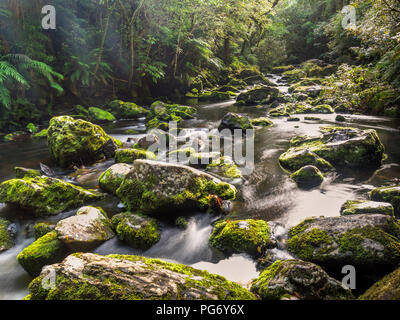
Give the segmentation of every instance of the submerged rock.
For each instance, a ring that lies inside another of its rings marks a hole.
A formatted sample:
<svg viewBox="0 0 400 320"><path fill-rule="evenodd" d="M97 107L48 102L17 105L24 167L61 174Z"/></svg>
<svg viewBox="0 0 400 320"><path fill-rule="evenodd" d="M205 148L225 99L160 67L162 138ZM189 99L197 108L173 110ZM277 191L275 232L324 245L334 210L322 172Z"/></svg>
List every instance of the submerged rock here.
<svg viewBox="0 0 400 320"><path fill-rule="evenodd" d="M286 169L292 170L297 167L296 163L301 162L302 166L307 165L314 165L323 170L320 166L315 163L315 157L310 158L310 155L315 154L336 167L353 167L372 168L381 166L384 155L384 148L375 130L361 130L353 128L321 127L322 136L316 137L297 137L291 141L291 148L285 153L280 156L279 160L282 166ZM313 163L308 163L309 159Z"/></svg>
<svg viewBox="0 0 400 320"><path fill-rule="evenodd" d="M19 263L30 275L34 277L39 275L43 267L43 266L58 262L62 260L68 253L68 251L63 244L58 238L58 235L56 231L52 231L43 236L24 249L18 254L17 259Z"/></svg>
<svg viewBox="0 0 400 320"><path fill-rule="evenodd" d="M374 201L385 202L387 202L393 205L396 216L400 216L400 186L396 186L394 187L384 187L375 189L371 191L370 195L370 199Z"/></svg>
<svg viewBox="0 0 400 320"><path fill-rule="evenodd" d="M393 207L390 203L378 202L362 200L350 200L345 202L342 206L340 211L341 215L345 215L368 214L383 214L387 215L392 216L394 215L394 211Z"/></svg>
<svg viewBox="0 0 400 320"><path fill-rule="evenodd" d="M247 253L254 256L261 255L266 246L270 243L270 228L266 221L249 219L250 220L224 221L220 221L215 224L214 229L209 240L212 246L228 253Z"/></svg>
<svg viewBox="0 0 400 320"><path fill-rule="evenodd" d="M393 272L377 282L362 295L358 298L361 300L400 300L400 268L399 268Z"/></svg>
<svg viewBox="0 0 400 320"><path fill-rule="evenodd" d="M245 92L241 93L238 97L237 100L238 102L242 102L247 105L260 104L265 104L270 103L278 97L280 93L279 91L280 90L275 87L260 86Z"/></svg>
<svg viewBox="0 0 400 320"><path fill-rule="evenodd" d="M312 263L299 260L288 260L284 261L278 260L273 264L261 273L259 277L253 281L251 291L259 295L264 300L343 300L354 299L350 289L345 289L340 282L332 278L320 267Z"/></svg>
<svg viewBox="0 0 400 320"><path fill-rule="evenodd" d="M53 265L44 269L39 277L32 281L29 287L30 293L25 299L32 300L145 300L229 300L254 300L255 296L246 289L221 277L183 265L171 263L156 259L148 259L143 257L118 255L110 256L103 256L86 253L79 253L68 256L62 263ZM48 274L48 268L52 268L55 272L57 284L51 289L44 289L41 282Z"/></svg>
<svg viewBox="0 0 400 320"><path fill-rule="evenodd" d="M116 190L119 188L126 176L132 168L132 166L128 164L123 163L119 163L114 165L108 169L100 176L98 180L100 188L105 191L116 195Z"/></svg>
<svg viewBox="0 0 400 320"><path fill-rule="evenodd" d="M142 215L137 214L133 214L128 212L116 215L112 219L112 224L120 240L125 242L134 248L139 249L146 250L155 244L160 240L160 235L159 228L158 224L156 220Z"/></svg>
<svg viewBox="0 0 400 320"><path fill-rule="evenodd" d="M0 184L0 202L16 205L22 208L33 212L38 216L55 215L69 209L75 208L100 199L104 197L104 195L94 190L87 190L56 178L42 176L40 177L8 180Z"/></svg>
<svg viewBox="0 0 400 320"><path fill-rule="evenodd" d="M55 229L58 234L58 239L62 241L72 252L83 251L88 251L95 248L104 242L114 237L115 235L112 230L107 216L105 212L93 207L83 207L77 211L76 215L65 219L58 222Z"/></svg>
<svg viewBox="0 0 400 320"><path fill-rule="evenodd" d="M392 244L391 237L400 237L400 228L394 219L390 216L378 214L362 214L360 215L347 216L324 218L316 218L308 219L291 229L289 233L289 239L287 245L289 252L295 255L302 260L309 261L329 267L349 264L361 269L375 268L391 266L397 265L400 258L400 253Z"/></svg>
<svg viewBox="0 0 400 320"><path fill-rule="evenodd" d="M54 161L62 167L67 167L73 164L81 165L82 164L91 164L105 157L103 148L111 138L117 145L121 146L122 144L105 133L101 127L83 120L74 120L73 118L66 116L62 116L60 117L56 117L50 120L50 125L48 131L48 142L50 153Z"/></svg>
<svg viewBox="0 0 400 320"><path fill-rule="evenodd" d="M9 249L14 246L14 237L15 235L11 233L10 227L11 223L9 221L2 219L0 219L0 253Z"/></svg>
<svg viewBox="0 0 400 320"><path fill-rule="evenodd" d="M139 210L152 213L169 212L176 210L204 210L210 207L210 196L214 195L223 200L230 200L235 199L236 193L236 188L227 183L222 182L214 177L198 170L184 165L147 160L136 160L131 171L126 177L117 192L118 196L130 211L137 211Z"/></svg>
<svg viewBox="0 0 400 320"><path fill-rule="evenodd" d="M309 165L304 167L303 167L291 175L290 178L294 180L300 188L311 188L319 186L323 182L324 178L324 177L318 168L314 166Z"/></svg>
<svg viewBox="0 0 400 320"><path fill-rule="evenodd" d="M244 130L253 129L253 124L252 126L251 122L248 117L240 114L230 112L230 113L226 114L221 122L221 123L218 129L221 131L225 129L234 130Z"/></svg>

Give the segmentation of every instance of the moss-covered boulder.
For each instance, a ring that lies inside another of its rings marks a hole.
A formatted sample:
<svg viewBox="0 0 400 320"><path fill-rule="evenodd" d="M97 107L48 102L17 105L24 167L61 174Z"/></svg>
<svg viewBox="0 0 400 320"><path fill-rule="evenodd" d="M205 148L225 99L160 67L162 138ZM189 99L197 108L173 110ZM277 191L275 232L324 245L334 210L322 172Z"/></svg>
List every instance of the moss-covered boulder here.
<svg viewBox="0 0 400 320"><path fill-rule="evenodd" d="M36 240L42 237L55 229L55 224L50 222L39 222L34 225L34 236Z"/></svg>
<svg viewBox="0 0 400 320"><path fill-rule="evenodd" d="M320 129L323 135L314 137L297 137L291 141L291 148L285 153L280 156L279 161L284 168L290 170L294 167L296 167L295 163L299 162L303 165L314 165L321 169L315 162L315 154L327 162L336 167L375 168L380 166L384 157L384 153L385 149L380 140L375 130L361 130L352 128L328 127L324 127ZM313 163L308 163L309 159Z"/></svg>
<svg viewBox="0 0 400 320"><path fill-rule="evenodd" d="M17 259L19 263L30 275L34 277L39 275L43 267L43 266L62 261L62 260L68 253L68 251L63 244L58 238L58 235L56 231L51 231L53 232L48 233L31 244L18 254Z"/></svg>
<svg viewBox="0 0 400 320"><path fill-rule="evenodd" d="M314 107L311 109L311 113L320 114L330 114L334 113L334 109L329 105L325 104L321 105L318 105Z"/></svg>
<svg viewBox="0 0 400 320"><path fill-rule="evenodd" d="M395 215L394 214L394 210L393 206L389 203L371 201L361 200L350 200L345 202L342 206L340 211L341 215L345 215L368 214L383 214L391 216Z"/></svg>
<svg viewBox="0 0 400 320"><path fill-rule="evenodd" d="M139 106L134 103L130 102L126 102L119 100L114 100L116 101L112 101L109 105L109 111L118 119L135 119L146 116L148 111L142 107Z"/></svg>
<svg viewBox="0 0 400 320"><path fill-rule="evenodd" d="M221 131L225 129L234 130L244 130L253 129L253 125L252 125L250 120L247 116L235 113L230 112L224 116L218 129Z"/></svg>
<svg viewBox="0 0 400 320"><path fill-rule="evenodd" d="M224 178L232 179L241 178L242 176L241 172L233 160L227 157L221 157L217 159L212 161L206 168L208 172L212 173Z"/></svg>
<svg viewBox="0 0 400 320"><path fill-rule="evenodd" d="M289 233L289 239L287 245L289 252L295 255L300 259L313 262L328 267L336 267L349 264L361 269L396 266L400 258L400 252L392 245L391 237L400 237L400 227L392 217L386 215L376 214L362 214L360 215L308 219L291 229Z"/></svg>
<svg viewBox="0 0 400 320"><path fill-rule="evenodd" d="M11 223L8 221L4 219L0 219L0 253L13 247L14 243L14 236L11 231L10 228Z"/></svg>
<svg viewBox="0 0 400 320"><path fill-rule="evenodd" d="M108 193L115 194L117 189L119 188L126 176L132 168L132 166L128 164L123 163L119 163L114 165L101 174L98 180L100 188Z"/></svg>
<svg viewBox="0 0 400 320"><path fill-rule="evenodd" d="M8 180L0 184L0 202L16 205L22 208L30 211L39 216L55 215L66 210L78 207L94 201L102 199L104 195L94 190L87 190L56 178L42 176L40 177Z"/></svg>
<svg viewBox="0 0 400 320"><path fill-rule="evenodd" d="M253 281L251 291L258 295L264 300L343 300L354 299L350 289L345 289L340 282L332 278L320 267L312 263L299 260L288 260L284 261L278 260L273 264L261 273L259 277Z"/></svg>
<svg viewBox="0 0 400 320"><path fill-rule="evenodd" d="M25 299L30 300L256 300L255 296L246 289L235 283L228 281L223 277L183 265L171 263L156 259L152 259L136 256L125 256L119 255L103 256L87 253L78 253L69 256L61 263L50 266L55 272L57 282L54 288L43 288L41 284L43 279L48 274L48 270L44 269L41 275L32 281L29 287L30 293Z"/></svg>
<svg viewBox="0 0 400 320"><path fill-rule="evenodd" d="M261 118L257 118L250 120L251 125L255 127L271 127L275 124L267 117L259 117Z"/></svg>
<svg viewBox="0 0 400 320"><path fill-rule="evenodd" d="M300 188L313 188L319 186L323 182L324 178L323 174L321 172L318 168L314 166L309 165L304 167L303 167L291 175L290 178L295 181Z"/></svg>
<svg viewBox="0 0 400 320"><path fill-rule="evenodd" d="M262 251L270 242L270 228L265 220L259 220L247 219L249 220L225 221L220 221L215 224L214 229L210 237L209 241L212 246L228 253L247 253L254 256L261 255Z"/></svg>
<svg viewBox="0 0 400 320"><path fill-rule="evenodd" d="M400 217L400 186L396 186L392 187L387 187L377 188L371 191L370 195L370 199L373 201L384 202L390 203L394 207L394 211L396 216Z"/></svg>
<svg viewBox="0 0 400 320"><path fill-rule="evenodd" d="M394 271L377 282L362 295L358 298L361 300L395 300L400 301L400 267Z"/></svg>
<svg viewBox="0 0 400 320"><path fill-rule="evenodd" d="M199 100L200 101L218 102L223 101L230 100L232 95L230 91L226 92L222 92L218 90L214 90L210 91L206 91L199 93L196 94L190 93L186 95L189 98L194 98Z"/></svg>
<svg viewBox="0 0 400 320"><path fill-rule="evenodd" d="M133 165L134 167L125 179L117 191L117 195L125 205L128 210L133 211L142 211L146 213L158 213L185 210L204 210L210 207L211 196L216 196L223 200L231 200L236 198L236 189L232 185L222 182L214 177L205 173L190 167L183 165L154 161L146 160L136 160Z"/></svg>
<svg viewBox="0 0 400 320"><path fill-rule="evenodd" d="M132 164L135 160L140 159L144 159L155 160L157 159L156 155L152 152L141 149L127 148L122 148L124 149L119 149L116 151L115 158L116 163L119 163Z"/></svg>
<svg viewBox="0 0 400 320"><path fill-rule="evenodd" d="M308 165L315 166L321 171L325 172L333 170L333 166L327 161L316 154L308 150L297 150L292 148L285 153L280 156L279 161L282 167L287 170L291 171L291 172L299 170L304 167Z"/></svg>
<svg viewBox="0 0 400 320"><path fill-rule="evenodd" d="M158 222L154 219L146 217L147 216L137 214L133 214L128 212L116 215L112 219L112 223L113 227L117 234L119 239L125 242L134 248L139 249L146 250L155 244L160 240L160 234Z"/></svg>
<svg viewBox="0 0 400 320"><path fill-rule="evenodd" d="M81 251L80 252L92 250L104 242L114 237L115 235L111 228L110 222L105 212L100 209L92 207L83 207L77 211L76 215L62 220L57 223L55 229L58 234L58 238L73 252Z"/></svg>
<svg viewBox="0 0 400 320"><path fill-rule="evenodd" d="M95 107L91 107L88 109L89 115L89 120L95 123L112 122L116 120L116 118L109 112L105 110Z"/></svg>
<svg viewBox="0 0 400 320"><path fill-rule="evenodd" d="M261 85L259 84L271 86L277 86L269 80L269 79L262 75L252 75L254 76L247 77L243 79L248 85Z"/></svg>
<svg viewBox="0 0 400 320"><path fill-rule="evenodd" d="M50 153L54 161L62 167L67 167L73 164L91 164L105 157L103 147L111 140L117 145L121 146L122 144L106 134L102 128L89 122L82 120L74 120L73 118L66 116L62 116L60 117L56 117L50 120L50 125L48 131L48 142Z"/></svg>
<svg viewBox="0 0 400 320"><path fill-rule="evenodd" d="M33 137L35 139L47 139L48 133L48 129L44 129L39 132L34 134Z"/></svg>
<svg viewBox="0 0 400 320"><path fill-rule="evenodd" d="M248 85L244 80L240 79L237 79L233 78L235 79L230 80L227 85L229 86L233 86L237 88L243 90L241 89L245 89Z"/></svg>
<svg viewBox="0 0 400 320"><path fill-rule="evenodd" d="M40 177L41 175L40 171L39 170L31 169L20 167L16 167L14 168L15 176L18 179L29 178Z"/></svg>
<svg viewBox="0 0 400 320"><path fill-rule="evenodd" d="M280 92L278 91L280 90L275 87L267 86L258 86L246 92L241 93L237 98L237 102L242 102L247 105L251 105L264 104L270 103L278 97Z"/></svg>
<svg viewBox="0 0 400 320"><path fill-rule="evenodd" d="M242 70L237 74L237 78L239 79L243 79L254 76L258 76L262 74L261 73L258 69L253 67L254 68L246 68Z"/></svg>

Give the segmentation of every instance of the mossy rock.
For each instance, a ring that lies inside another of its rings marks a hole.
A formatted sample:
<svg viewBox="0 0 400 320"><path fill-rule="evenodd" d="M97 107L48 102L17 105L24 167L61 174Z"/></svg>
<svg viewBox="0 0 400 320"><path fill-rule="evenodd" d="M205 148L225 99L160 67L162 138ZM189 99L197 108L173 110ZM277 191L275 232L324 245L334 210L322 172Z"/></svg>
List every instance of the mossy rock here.
<svg viewBox="0 0 400 320"><path fill-rule="evenodd" d="M267 78L262 75L252 75L254 76L247 77L243 79L248 85L256 85L261 84L271 86L277 86L273 83Z"/></svg>
<svg viewBox="0 0 400 320"><path fill-rule="evenodd" d="M362 295L359 298L359 300L393 300L400 301L400 267L394 271L377 282Z"/></svg>
<svg viewBox="0 0 400 320"><path fill-rule="evenodd" d="M31 169L20 167L16 167L14 168L15 176L18 179L29 178L40 177L41 175L40 171L39 170Z"/></svg>
<svg viewBox="0 0 400 320"><path fill-rule="evenodd" d="M271 127L275 124L267 117L259 117L261 118L257 118L250 120L251 125L255 127Z"/></svg>
<svg viewBox="0 0 400 320"><path fill-rule="evenodd" d="M325 218L318 218L308 219L296 226L290 229L287 247L290 253L296 256L300 259L313 262L329 268L335 268L345 265L353 265L359 270L367 270L371 268L375 269L392 267L397 265L400 257L400 253L392 243L391 237L400 238L400 227L396 221L390 216L378 214L361 214L357 215Z"/></svg>
<svg viewBox="0 0 400 320"><path fill-rule="evenodd" d="M262 251L270 242L270 228L265 220L259 220L247 219L249 220L225 221L220 221L215 224L214 229L210 237L209 241L212 246L228 253L246 253L255 256L260 255Z"/></svg>
<svg viewBox="0 0 400 320"><path fill-rule="evenodd" d="M111 225L106 213L102 209L88 206L80 208L75 215L60 221L56 224L55 229L58 234L58 239L62 241L66 247L68 247L73 252L86 252L94 249L101 244L113 238L115 235L111 228Z"/></svg>
<svg viewBox="0 0 400 320"><path fill-rule="evenodd" d="M345 202L342 206L340 211L341 215L345 215L368 214L382 214L392 216L394 215L394 210L393 206L389 203L369 201L363 200L350 200Z"/></svg>
<svg viewBox="0 0 400 320"><path fill-rule="evenodd" d="M10 222L6 220L2 219L0 219L0 253L9 249L14 246L14 240L9 228L10 226Z"/></svg>
<svg viewBox="0 0 400 320"><path fill-rule="evenodd" d="M39 132L34 134L33 137L33 138L38 139L47 139L48 133L48 129L44 129Z"/></svg>
<svg viewBox="0 0 400 320"><path fill-rule="evenodd" d="M117 195L125 205L129 211L141 211L145 213L159 213L201 210L207 210L210 206L211 196L216 196L223 200L233 200L236 196L236 188L229 184L222 182L214 177L195 169L184 165L154 161L144 160L137 160L133 163L134 168L127 176L117 191Z"/></svg>
<svg viewBox="0 0 400 320"><path fill-rule="evenodd" d="M259 68L246 68L242 70L237 74L237 78L239 79L243 79L254 76L258 76L262 74L261 73L258 69Z"/></svg>
<svg viewBox="0 0 400 320"><path fill-rule="evenodd" d="M140 149L127 149L123 148L125 149L118 149L116 152L115 159L116 163L120 163L131 164L136 160L139 159L143 159L156 160L157 156L152 152Z"/></svg>
<svg viewBox="0 0 400 320"><path fill-rule="evenodd" d="M245 81L240 79L235 79L235 78L231 80L230 80L227 85L229 86L238 87L236 88L243 90L241 89L245 89L248 85Z"/></svg>
<svg viewBox="0 0 400 320"><path fill-rule="evenodd" d="M137 249L146 250L150 248L160 240L160 234L158 222L154 219L149 218L142 215L137 214L133 214L128 212L116 215L112 219L112 224L120 240L126 242L130 246Z"/></svg>
<svg viewBox="0 0 400 320"><path fill-rule="evenodd" d="M189 164L191 157L195 155L196 153L195 149L191 147L185 147L187 148L183 148L175 150L172 151L167 154L169 161L177 163Z"/></svg>
<svg viewBox="0 0 400 320"><path fill-rule="evenodd" d="M390 203L394 207L394 211L396 216L400 217L400 186L396 186L392 187L387 187L377 188L371 191L370 195L370 199L373 201L384 202Z"/></svg>
<svg viewBox="0 0 400 320"><path fill-rule="evenodd" d="M295 66L293 65L289 65L285 66L277 66L272 68L272 72L277 74L281 74L281 73L295 69Z"/></svg>
<svg viewBox="0 0 400 320"><path fill-rule="evenodd" d="M175 220L175 224L178 228L183 229L187 229L189 224L187 219L184 217L179 217Z"/></svg>
<svg viewBox="0 0 400 320"><path fill-rule="evenodd" d="M32 281L29 286L30 294L25 298L29 300L256 300L255 296L246 289L238 284L231 282L220 276L211 274L205 271L201 271L184 265L136 256L113 255L103 256L87 253L79 253L68 256L62 263L50 266L55 272L57 282L53 288L43 288L41 284L48 271L44 269L40 276ZM82 267L76 269L77 265Z"/></svg>
<svg viewBox="0 0 400 320"><path fill-rule="evenodd" d="M225 129L234 130L246 130L253 129L253 125L251 123L250 119L246 116L239 114L230 112L224 116L219 127L220 132L221 131Z"/></svg>
<svg viewBox="0 0 400 320"><path fill-rule="evenodd" d="M114 165L101 174L98 180L100 188L105 191L112 194L116 194L116 191L120 186L125 178L132 168L132 166L128 164L123 163L119 163Z"/></svg>
<svg viewBox="0 0 400 320"><path fill-rule="evenodd" d="M312 263L299 260L288 260L284 261L278 260L262 272L260 276L254 280L251 287L251 291L258 295L264 300L349 300L354 298L350 289L345 289L340 282L332 278L320 267Z"/></svg>
<svg viewBox="0 0 400 320"><path fill-rule="evenodd" d="M324 180L324 176L318 168L314 166L309 165L304 167L303 167L291 175L290 178L295 181L300 188L305 188L305 189L317 187L317 186L321 185Z"/></svg>
<svg viewBox="0 0 400 320"><path fill-rule="evenodd" d="M337 115L335 119L335 121L340 122L346 122L346 118L345 117L341 115Z"/></svg>
<svg viewBox="0 0 400 320"><path fill-rule="evenodd" d="M50 121L50 125L48 131L48 142L50 153L54 161L62 167L67 167L73 164L91 164L104 158L105 154L103 148L111 139L117 146L122 146L122 143L108 136L101 127L83 120L74 120L73 118L66 116L52 118Z"/></svg>
<svg viewBox="0 0 400 320"><path fill-rule="evenodd" d="M292 172L299 170L304 167L309 165L317 167L321 171L325 172L333 170L333 166L327 161L316 154L308 150L301 150L297 151L293 149L289 149L289 151L283 154L279 157L279 161L282 167Z"/></svg>
<svg viewBox="0 0 400 320"><path fill-rule="evenodd" d="M241 178L242 176L241 172L237 166L233 161L232 159L225 157L220 157L220 158L212 161L206 168L208 172L218 175L218 176L230 179L234 179Z"/></svg>
<svg viewBox="0 0 400 320"><path fill-rule="evenodd" d="M375 168L380 166L383 160L385 148L381 142L377 133L375 130L361 130L353 128L328 127L319 128L323 135L315 137L297 137L292 140L290 149L285 153L280 156L279 160L282 166L286 169L294 168L293 163L300 162L304 165L314 165L321 169L316 163L307 163L309 159L314 162L314 154L336 167L369 168ZM312 160L309 156L312 155Z"/></svg>
<svg viewBox="0 0 400 320"><path fill-rule="evenodd" d="M42 177L29 178L8 180L0 184L0 202L12 204L33 212L38 216L42 216L55 215L64 211L74 208L102 199L104 195L94 190L87 190L59 179L42 176Z"/></svg>
<svg viewBox="0 0 400 320"><path fill-rule="evenodd" d="M325 104L326 105L318 105L314 107L311 109L311 113L320 114L330 114L334 113L334 109L329 105Z"/></svg>
<svg viewBox="0 0 400 320"><path fill-rule="evenodd" d="M142 107L139 106L134 103L130 102L126 102L119 100L114 100L116 101L112 101L109 105L109 111L118 119L135 119L143 117L147 115L148 111Z"/></svg>
<svg viewBox="0 0 400 320"><path fill-rule="evenodd" d="M64 246L62 242L58 239L58 235L56 231L52 231L40 238L24 249L18 254L17 259L19 263L31 276L35 277L39 275L43 267L50 264L54 263L59 262L66 256L68 251Z"/></svg>
<svg viewBox="0 0 400 320"><path fill-rule="evenodd" d="M91 107L88 109L89 113L89 119L94 122L97 123L110 122L114 122L116 119L111 113L105 110L103 110L99 108L93 107Z"/></svg>
<svg viewBox="0 0 400 320"><path fill-rule="evenodd" d="M36 240L42 237L48 233L53 231L55 229L55 225L54 223L46 222L39 222L34 225L34 236Z"/></svg>
<svg viewBox="0 0 400 320"><path fill-rule="evenodd" d="M240 92L240 91L237 87L230 85L226 85L224 86L223 86L219 88L218 89L219 92L232 92L236 94Z"/></svg>
<svg viewBox="0 0 400 320"><path fill-rule="evenodd" d="M258 86L246 92L241 93L237 98L238 103L243 101L245 105L250 105L265 104L270 103L278 97L280 93L278 89L276 87Z"/></svg>
<svg viewBox="0 0 400 320"><path fill-rule="evenodd" d="M200 101L204 101L217 102L229 100L231 99L231 94L228 92L221 92L216 90L214 91L207 91L194 95L189 96L189 97L196 98Z"/></svg>

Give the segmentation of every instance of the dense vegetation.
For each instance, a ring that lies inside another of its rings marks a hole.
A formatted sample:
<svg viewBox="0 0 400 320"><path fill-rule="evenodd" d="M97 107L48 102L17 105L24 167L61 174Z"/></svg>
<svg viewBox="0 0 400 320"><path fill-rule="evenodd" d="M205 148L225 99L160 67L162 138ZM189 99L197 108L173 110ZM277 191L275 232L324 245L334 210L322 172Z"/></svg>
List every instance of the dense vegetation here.
<svg viewBox="0 0 400 320"><path fill-rule="evenodd" d="M246 68L255 68L268 72L275 66L297 64L309 59L318 58L339 66L338 76L330 78L332 88L325 93L327 99L340 96L340 103L364 111L382 112L387 105L395 103L398 96L396 88L400 87L400 39L399 35L400 5L398 0L357 0L353 1L325 0L150 0L55 0L51 1L33 0L1 0L0 5L0 133L24 129L29 122L38 123L78 103L86 106L99 105L117 98L140 102L162 98L178 100L193 88L200 89L226 83L228 75ZM57 12L57 30L44 30L41 25L42 7L47 4L55 5ZM357 27L346 30L342 28L343 15L340 9L351 2L357 9ZM386 115L399 115L389 110ZM378 93L380 102L376 102Z"/></svg>

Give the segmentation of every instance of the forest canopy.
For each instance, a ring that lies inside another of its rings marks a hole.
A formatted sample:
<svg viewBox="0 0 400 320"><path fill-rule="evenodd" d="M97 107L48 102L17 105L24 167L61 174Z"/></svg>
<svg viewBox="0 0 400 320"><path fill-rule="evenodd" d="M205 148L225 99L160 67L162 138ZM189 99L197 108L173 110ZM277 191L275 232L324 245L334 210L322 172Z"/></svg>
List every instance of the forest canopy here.
<svg viewBox="0 0 400 320"><path fill-rule="evenodd" d="M400 84L400 4L398 0L358 0L352 1L334 0L115 0L0 0L0 131L6 132L19 129L29 123L49 118L61 109L75 104L94 105L117 98L124 98L134 101L143 101L165 97L178 100L193 88L211 88L223 83L227 75L247 68L270 72L274 67L301 63L309 59L320 59L333 64L346 64L349 77L353 67L361 68L369 80L368 85L373 86L375 81L386 88L397 88ZM55 30L44 30L41 25L42 9L44 5L53 5L56 9L57 25ZM357 23L355 28L342 29L343 7L350 4L356 8Z"/></svg>

